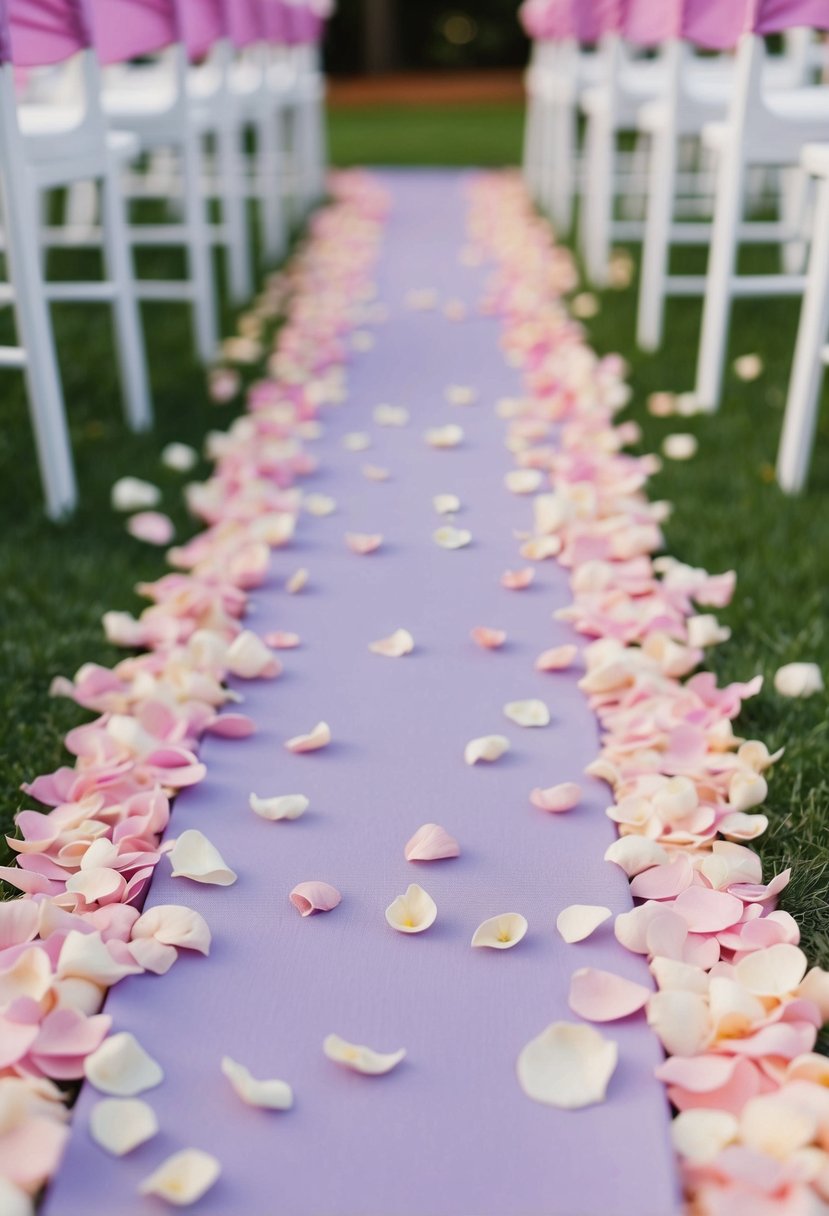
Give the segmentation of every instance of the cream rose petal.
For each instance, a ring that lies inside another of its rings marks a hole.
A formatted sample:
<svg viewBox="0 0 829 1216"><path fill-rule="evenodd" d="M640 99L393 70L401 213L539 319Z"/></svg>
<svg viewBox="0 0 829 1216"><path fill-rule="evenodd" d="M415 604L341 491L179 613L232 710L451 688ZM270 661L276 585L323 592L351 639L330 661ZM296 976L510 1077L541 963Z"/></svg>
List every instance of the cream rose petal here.
<svg viewBox="0 0 829 1216"><path fill-rule="evenodd" d="M507 703L504 707L504 715L518 725L524 727L544 727L550 723L550 715L549 710L545 703L537 699L530 699Z"/></svg>
<svg viewBox="0 0 829 1216"><path fill-rule="evenodd" d="M105 1093L120 1097L131 1097L159 1085L164 1077L163 1069L144 1049L130 1032L120 1032L107 1037L98 1048L86 1057L84 1065L85 1076L93 1086Z"/></svg>
<svg viewBox="0 0 829 1216"><path fill-rule="evenodd" d="M455 550L468 546L472 540L472 534L467 530L448 525L436 530L433 534L433 540L440 547L450 550Z"/></svg>
<svg viewBox="0 0 829 1216"><path fill-rule="evenodd" d="M573 904L562 910L558 915L556 922L557 929L564 941L570 944L584 940L591 936L599 926L607 921L612 915L611 910L604 906L595 905Z"/></svg>
<svg viewBox="0 0 829 1216"><path fill-rule="evenodd" d="M795 662L780 667L774 675L774 688L781 696L800 698L810 696L823 690L824 683L821 671L817 664L809 662Z"/></svg>
<svg viewBox="0 0 829 1216"><path fill-rule="evenodd" d="M409 412L405 407L382 404L375 407L373 414L374 421L377 425L389 427L405 427L409 421Z"/></svg>
<svg viewBox="0 0 829 1216"><path fill-rule="evenodd" d="M570 643L562 646L548 649L539 655L535 664L536 669L540 671L556 671L568 669L573 663L578 653L578 648Z"/></svg>
<svg viewBox="0 0 829 1216"><path fill-rule="evenodd" d="M368 555L375 552L381 547L383 540L382 534L351 533L346 533L345 542L348 549L352 552L358 555Z"/></svg>
<svg viewBox="0 0 829 1216"><path fill-rule="evenodd" d="M384 1075L396 1067L406 1055L405 1048L392 1053L379 1053L368 1047L351 1043L335 1034L328 1034L323 1043L323 1050L327 1058L354 1071L368 1075Z"/></svg>
<svg viewBox="0 0 829 1216"><path fill-rule="evenodd" d="M502 630L484 626L477 626L471 630L471 637L474 642L481 647L488 650L499 649L503 646L507 638L506 632Z"/></svg>
<svg viewBox="0 0 829 1216"><path fill-rule="evenodd" d="M295 572L286 580L285 587L286 591L290 594L296 594L302 591L308 583L310 576L308 569L304 568L300 568Z"/></svg>
<svg viewBox="0 0 829 1216"><path fill-rule="evenodd" d="M107 1151L116 1156L124 1155L156 1135L159 1129L158 1120L151 1106L143 1100L135 1098L111 1098L98 1101L92 1109L90 1116L90 1134L93 1140Z"/></svg>
<svg viewBox="0 0 829 1216"><path fill-rule="evenodd" d="M543 475L541 471L536 469L519 469L512 470L506 474L504 480L506 488L514 494L521 495L535 493L541 486L543 482Z"/></svg>
<svg viewBox="0 0 829 1216"><path fill-rule="evenodd" d="M189 445L178 442L174 442L165 446L161 454L161 461L167 467L178 472L188 472L194 467L198 460L198 454L194 448Z"/></svg>
<svg viewBox="0 0 829 1216"><path fill-rule="evenodd" d="M185 1149L174 1154L168 1158L139 1185L139 1192L143 1195L155 1195L176 1206L189 1206L202 1197L215 1183L220 1176L221 1168L217 1158L199 1149Z"/></svg>
<svg viewBox="0 0 829 1216"><path fill-rule="evenodd" d="M412 653L414 646L414 640L410 632L403 628L399 628L388 637L376 641L369 644L369 650L374 653L386 657L400 658Z"/></svg>
<svg viewBox="0 0 829 1216"><path fill-rule="evenodd" d="M366 464L362 466L362 474L367 480L375 482L384 482L390 479L390 471L382 466L371 464Z"/></svg>
<svg viewBox="0 0 829 1216"><path fill-rule="evenodd" d="M502 586L510 590L522 590L526 589L533 583L535 576L535 571L530 567L519 570L509 570L505 571L500 580Z"/></svg>
<svg viewBox="0 0 829 1216"><path fill-rule="evenodd" d="M161 492L158 487L144 480L133 477L124 477L114 483L111 493L111 499L113 510L124 512L130 512L155 507L161 500Z"/></svg>
<svg viewBox="0 0 829 1216"><path fill-rule="evenodd" d="M365 432L349 432L343 436L342 445L347 451L354 452L361 452L369 448L371 444L371 438L369 434Z"/></svg>
<svg viewBox="0 0 829 1216"><path fill-rule="evenodd" d="M437 914L437 907L434 901L423 888L416 884L410 884L405 893L397 897L386 909L385 916L389 925L400 933L415 934L427 930L435 921Z"/></svg>
<svg viewBox="0 0 829 1216"><path fill-rule="evenodd" d="M308 809L310 802L306 796L298 794L293 794L261 798L252 793L249 798L250 808L259 816L264 819L273 821L286 820L295 820L301 817Z"/></svg>
<svg viewBox="0 0 829 1216"><path fill-rule="evenodd" d="M325 517L334 513L337 508L336 500L327 495L316 493L305 495L302 503L304 510L311 515L318 517Z"/></svg>
<svg viewBox="0 0 829 1216"><path fill-rule="evenodd" d="M806 955L799 947L786 943L779 943L763 949L753 951L741 959L734 967L734 979L755 996L781 998L793 993L803 979L808 966Z"/></svg>
<svg viewBox="0 0 829 1216"><path fill-rule="evenodd" d="M156 905L143 913L134 924L131 931L131 937L133 941L151 938L164 945L194 950L205 955L209 953L211 938L210 930L204 918L196 911L182 905Z"/></svg>
<svg viewBox="0 0 829 1216"><path fill-rule="evenodd" d="M506 737L499 735L488 735L471 740L466 746L464 753L465 762L471 766L481 761L490 762L496 761L508 751L510 746L509 741Z"/></svg>
<svg viewBox="0 0 829 1216"><path fill-rule="evenodd" d="M274 1110L289 1110L293 1104L293 1094L290 1084L278 1079L256 1080L247 1068L229 1057L224 1057L221 1062L221 1069L240 1098L249 1105Z"/></svg>
<svg viewBox="0 0 829 1216"><path fill-rule="evenodd" d="M481 923L475 931L471 941L472 947L490 948L502 950L511 948L519 943L527 933L528 923L522 915L515 913L505 913L490 918Z"/></svg>
<svg viewBox="0 0 829 1216"><path fill-rule="evenodd" d="M460 511L461 507L460 499L455 494L439 494L433 497L433 505L436 513L441 515L454 514Z"/></svg>
<svg viewBox="0 0 829 1216"><path fill-rule="evenodd" d="M695 436L689 433L674 433L665 438L662 445L663 455L669 459L677 461L685 461L694 457L698 449L698 442Z"/></svg>
<svg viewBox="0 0 829 1216"><path fill-rule="evenodd" d="M331 741L331 733L330 728L326 722L320 721L310 733L293 737L285 742L286 749L296 754L300 754L322 749L329 745Z"/></svg>
<svg viewBox="0 0 829 1216"><path fill-rule="evenodd" d="M678 1153L692 1163L701 1164L714 1160L724 1148L738 1139L739 1123L732 1113L715 1109L693 1108L679 1113L671 1122L671 1135L674 1147Z"/></svg>
<svg viewBox="0 0 829 1216"><path fill-rule="evenodd" d="M736 357L733 364L734 372L738 379L747 382L756 380L762 373L764 369L764 365L762 357L759 354L751 353Z"/></svg>
<svg viewBox="0 0 829 1216"><path fill-rule="evenodd" d="M464 406L474 404L478 395L476 390L470 386L460 385L451 385L446 388L444 395L449 404L460 406Z"/></svg>
<svg viewBox="0 0 829 1216"><path fill-rule="evenodd" d="M604 1101L608 1085L617 1065L618 1051L616 1043L606 1039L593 1027L564 1022L554 1022L525 1046L518 1057L517 1072L520 1085L529 1098L562 1109L577 1109Z"/></svg>
<svg viewBox="0 0 829 1216"><path fill-rule="evenodd" d="M236 873L228 867L220 853L201 831L194 829L188 829L177 838L170 853L173 877L183 877L200 883L224 886L232 885L237 879Z"/></svg>
<svg viewBox="0 0 829 1216"><path fill-rule="evenodd" d="M448 424L441 427L430 428L425 433L424 437L428 445L437 449L448 449L457 447L463 442L464 436L463 428L457 424Z"/></svg>

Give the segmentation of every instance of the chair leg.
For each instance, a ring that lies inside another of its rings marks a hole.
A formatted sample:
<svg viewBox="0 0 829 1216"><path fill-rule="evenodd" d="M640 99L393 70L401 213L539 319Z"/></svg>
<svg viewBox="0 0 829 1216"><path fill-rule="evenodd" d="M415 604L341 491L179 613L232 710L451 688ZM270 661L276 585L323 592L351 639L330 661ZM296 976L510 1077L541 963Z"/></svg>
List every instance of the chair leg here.
<svg viewBox="0 0 829 1216"><path fill-rule="evenodd" d="M695 392L696 403L700 409L712 412L719 407L729 332L731 305L731 283L734 275L738 242L738 231L743 209L745 169L740 148L731 145L722 149L719 162L716 195L703 310Z"/></svg>
<svg viewBox="0 0 829 1216"><path fill-rule="evenodd" d="M281 126L278 113L269 108L261 116L257 124L257 172L263 245L267 262L272 263L284 255L286 244L286 229L283 194L284 167L280 136Z"/></svg>
<svg viewBox="0 0 829 1216"><path fill-rule="evenodd" d="M215 356L218 345L218 323L216 290L205 200L201 188L201 153L196 134L188 131L182 142L181 152L188 267L188 273L193 292L192 302L197 355L204 362L210 362Z"/></svg>
<svg viewBox="0 0 829 1216"><path fill-rule="evenodd" d="M576 156L576 117L573 105L566 101L558 100L554 106L551 116L551 138L553 173L550 190L550 210L558 236L564 236L571 231L575 180L574 168Z"/></svg>
<svg viewBox="0 0 829 1216"><path fill-rule="evenodd" d="M133 431L145 431L151 426L153 418L140 307L136 297L133 255L129 242L124 200L119 187L116 166L111 164L101 183L101 207L106 275L117 288L113 304L118 360L127 420Z"/></svg>
<svg viewBox="0 0 829 1216"><path fill-rule="evenodd" d="M216 149L222 217L222 223L227 233L226 253L230 294L233 303L239 305L249 301L253 288L250 240L246 199L242 190L243 174L243 157L240 142L241 134L240 125L232 116L229 121L223 122L216 133Z"/></svg>
<svg viewBox="0 0 829 1216"><path fill-rule="evenodd" d="M655 351L661 345L663 333L666 283L669 266L671 224L673 216L677 163L677 137L672 127L654 134L652 143L643 246L637 325L637 344L642 350Z"/></svg>
<svg viewBox="0 0 829 1216"><path fill-rule="evenodd" d="M804 488L814 441L823 368L821 354L829 332L829 179L820 179L816 203L813 242L810 257L807 284L803 299L777 465L777 478L786 493L799 493Z"/></svg>
<svg viewBox="0 0 829 1216"><path fill-rule="evenodd" d="M613 211L615 133L608 115L594 114L589 117L585 149L585 178L582 190L583 208L581 220L582 249L588 278L595 286L602 287L607 283L610 248L610 233Z"/></svg>
<svg viewBox="0 0 829 1216"><path fill-rule="evenodd" d="M781 219L792 232L796 234L793 239L785 241L781 248L781 264L783 272L789 274L799 274L803 272L807 251L807 244L803 238L805 214L807 209L808 195L808 177L798 166L782 170L780 206Z"/></svg>
<svg viewBox="0 0 829 1216"><path fill-rule="evenodd" d="M65 215L67 227L79 231L88 231L94 228L98 213L98 199L97 192L94 182L88 181L79 181L71 184L67 190Z"/></svg>
<svg viewBox="0 0 829 1216"><path fill-rule="evenodd" d="M6 227L6 250L15 297L15 311L20 340L26 354L25 376L38 460L47 513L53 519L61 519L77 505L77 489L62 390L52 328L41 271L41 257L35 230L32 223L31 194L27 182L18 174L5 177L0 183Z"/></svg>

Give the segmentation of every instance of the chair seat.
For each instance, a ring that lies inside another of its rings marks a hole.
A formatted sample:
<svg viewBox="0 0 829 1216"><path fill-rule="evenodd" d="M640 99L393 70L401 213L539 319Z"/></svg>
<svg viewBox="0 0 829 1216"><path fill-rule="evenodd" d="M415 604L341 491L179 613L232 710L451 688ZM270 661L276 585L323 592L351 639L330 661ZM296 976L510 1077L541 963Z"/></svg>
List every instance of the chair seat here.
<svg viewBox="0 0 829 1216"><path fill-rule="evenodd" d="M23 104L18 107L18 121L22 135L28 139L51 137L75 131L82 123L84 116L84 106L33 104Z"/></svg>
<svg viewBox="0 0 829 1216"><path fill-rule="evenodd" d="M765 99L769 109L775 114L788 121L809 123L824 120L829 124L829 88L818 86L784 90L769 93Z"/></svg>

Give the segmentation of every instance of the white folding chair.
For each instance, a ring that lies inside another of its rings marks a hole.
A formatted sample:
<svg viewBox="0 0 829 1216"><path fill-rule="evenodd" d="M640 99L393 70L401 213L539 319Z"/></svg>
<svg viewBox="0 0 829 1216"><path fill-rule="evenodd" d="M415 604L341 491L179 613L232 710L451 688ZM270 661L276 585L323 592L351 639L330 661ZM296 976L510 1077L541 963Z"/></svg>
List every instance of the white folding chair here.
<svg viewBox="0 0 829 1216"><path fill-rule="evenodd" d="M829 348L826 344L829 337L829 144L806 145L802 155L802 166L817 182L808 270L789 385L783 428L777 463L777 478L782 489L789 494L800 493L805 486L815 437L820 391L825 367L829 359Z"/></svg>
<svg viewBox="0 0 829 1216"><path fill-rule="evenodd" d="M709 253L695 391L697 407L711 412L719 406L733 300L746 297L765 298L802 294L806 277L798 273L738 275L736 268L745 208L747 171L754 166L797 171L803 146L829 136L829 89L819 86L773 92L764 86L763 71L765 56L763 17L764 0L759 1L754 33L745 34L740 41L736 61L734 92L726 120L704 126L703 143L718 154L714 216ZM776 0L776 11L796 25L805 0L791 0L783 6ZM829 26L829 12L823 16Z"/></svg>
<svg viewBox="0 0 829 1216"><path fill-rule="evenodd" d="M0 69L0 177L2 181L4 235L10 275L4 298L14 304L20 345L0 352L0 364L24 369L48 515L59 519L75 506L77 493L48 302L111 302L114 315L117 353L127 419L133 430L148 428L152 415L143 338L118 177L121 159L133 150L129 136L107 130L99 105L99 74L97 60L88 43L88 26L77 0L27 0L19 5L0 0L0 22L7 34L0 42L9 52ZM39 227L41 193L84 179L100 182L105 281L45 283ZM83 82L78 106L17 104L13 64L36 66L42 50L45 63L73 60Z"/></svg>

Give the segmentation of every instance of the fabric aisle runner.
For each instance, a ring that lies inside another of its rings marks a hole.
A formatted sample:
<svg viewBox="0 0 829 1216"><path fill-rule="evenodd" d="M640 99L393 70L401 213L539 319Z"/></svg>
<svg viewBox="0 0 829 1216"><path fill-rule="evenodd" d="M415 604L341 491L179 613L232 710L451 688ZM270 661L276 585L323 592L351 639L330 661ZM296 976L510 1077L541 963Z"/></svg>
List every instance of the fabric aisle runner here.
<svg viewBox="0 0 829 1216"><path fill-rule="evenodd" d="M662 1055L642 1016L603 1028L619 1045L621 1059L605 1104L570 1113L533 1103L519 1088L514 1066L520 1049L554 1019L577 1020L566 1004L570 976L579 966L599 966L648 984L646 962L617 946L610 921L588 942L566 946L555 931L556 913L573 902L605 904L618 914L631 906L627 879L602 857L616 830L604 814L609 791L581 775L597 751L597 728L573 672L541 675L532 666L539 651L574 639L550 614L570 600L566 573L551 561L538 565L535 584L521 593L500 587L502 571L522 566L515 532L531 527L531 500L507 493L502 480L512 465L494 403L521 390L499 347L499 321L476 312L488 271L461 265L466 203L461 172L382 173L394 199L378 270L379 297L391 310L372 350L354 356L347 403L324 412L325 436L314 445L321 471L303 484L337 499L338 512L324 519L302 515L294 546L274 553L270 579L254 598L251 629L297 631L303 648L285 653L283 677L244 685L245 709L257 723L257 734L242 742L206 739L207 780L176 801L170 834L201 828L240 877L229 889L170 879L168 862L157 870L147 905L182 902L203 912L215 936L209 960L183 954L167 976L127 978L111 992L106 1006L116 1030L131 1030L166 1072L162 1086L144 1095L157 1112L162 1133L121 1161L111 1158L88 1137L89 1111L101 1096L85 1085L77 1105L69 1149L44 1206L45 1216L130 1215L158 1210L158 1202L137 1197L137 1184L170 1153L191 1145L213 1152L222 1164L222 1178L193 1210L237 1216L668 1216L678 1208L665 1094L651 1074ZM219 1069L224 1054L244 1063L258 1077L283 1077L295 1088L295 1108L285 1114L244 1107ZM352 1074L324 1058L321 1042L331 1031L384 1052L406 1047L406 1061L379 1079ZM385 922L384 908L413 881L422 884L439 906L436 925L418 937L395 933ZM438 822L461 841L461 858L419 866L404 861L403 846L418 826ZM480 921L511 910L529 919L528 937L511 951L471 950L470 939ZM432 497L457 493L473 544L456 552L437 547ZM330 881L344 896L335 912L302 920L287 899L296 882ZM252 793L309 795L312 810L294 823L265 823L247 808ZM584 803L567 815L547 815L529 804L532 787L581 780ZM423 289L466 302L470 316L460 323L406 306L407 293ZM495 765L464 765L464 744L490 732L508 735L513 749ZM504 703L534 697L549 704L553 721L544 729L521 729L504 718ZM282 743L328 720L334 743L319 754L292 756ZM399 660L370 653L367 645L401 627L414 634L416 652ZM466 442L454 450L434 450L422 438L426 427L462 424ZM468 637L476 624L504 628L510 640L501 652L482 651ZM405 429L376 427L371 412L380 403L405 405L412 415ZM358 558L343 544L345 531L384 533L383 549ZM286 595L283 580L301 565L310 569L310 586L300 595ZM451 383L476 389L475 405L448 405L444 392ZM369 451L348 452L341 437L360 429L373 435ZM366 461L390 468L392 480L371 483L360 472Z"/></svg>

